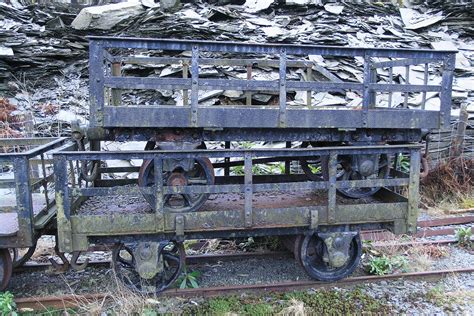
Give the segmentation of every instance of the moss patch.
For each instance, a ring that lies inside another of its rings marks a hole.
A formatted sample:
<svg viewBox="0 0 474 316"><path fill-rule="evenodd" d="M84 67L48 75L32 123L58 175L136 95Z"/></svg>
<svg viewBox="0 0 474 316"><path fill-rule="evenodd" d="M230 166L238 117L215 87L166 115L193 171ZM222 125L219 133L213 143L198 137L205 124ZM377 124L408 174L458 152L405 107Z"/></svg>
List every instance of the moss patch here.
<svg viewBox="0 0 474 316"><path fill-rule="evenodd" d="M208 300L197 306L193 305L184 307L184 314L202 315L200 314L217 315L235 314L242 315L265 315L285 312L295 302L302 302L305 311L310 314L314 313L328 315L372 313L380 313L385 314L391 311L387 304L383 301L377 300L368 295L361 288L357 288L351 291L339 290L302 291L280 294L273 294L261 296L249 296L241 297L233 296L214 298Z"/></svg>

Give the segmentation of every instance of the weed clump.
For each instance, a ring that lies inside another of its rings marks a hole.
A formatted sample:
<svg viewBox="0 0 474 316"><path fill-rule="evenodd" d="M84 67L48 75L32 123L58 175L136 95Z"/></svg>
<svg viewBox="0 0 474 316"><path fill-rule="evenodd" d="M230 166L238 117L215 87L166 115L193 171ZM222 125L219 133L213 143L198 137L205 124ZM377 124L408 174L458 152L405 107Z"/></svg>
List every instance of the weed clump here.
<svg viewBox="0 0 474 316"><path fill-rule="evenodd" d="M0 293L0 311L1 315L11 315L16 316L17 314L16 310L17 310L15 301L14 300L14 295L7 291L8 292Z"/></svg>
<svg viewBox="0 0 474 316"><path fill-rule="evenodd" d="M469 227L461 228L457 230L456 231L456 238L459 246L467 248L471 248L472 247L472 243L471 239L473 232L472 234L472 229L469 225Z"/></svg>
<svg viewBox="0 0 474 316"><path fill-rule="evenodd" d="M421 192L422 202L427 206L435 206L441 202L462 203L468 198L473 196L474 192L474 159L468 159L463 157L451 158L446 162L440 164L430 171L426 177L421 181Z"/></svg>

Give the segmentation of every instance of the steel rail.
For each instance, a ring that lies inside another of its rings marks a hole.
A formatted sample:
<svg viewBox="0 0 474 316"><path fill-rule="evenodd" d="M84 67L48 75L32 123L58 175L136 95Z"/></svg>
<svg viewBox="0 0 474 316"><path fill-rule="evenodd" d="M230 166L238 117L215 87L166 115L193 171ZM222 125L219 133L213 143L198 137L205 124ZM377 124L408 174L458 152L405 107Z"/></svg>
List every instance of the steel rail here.
<svg viewBox="0 0 474 316"><path fill-rule="evenodd" d="M429 271L419 272L394 274L379 276L365 276L353 277L330 283L315 281L292 281L266 284L234 285L219 287L214 287L190 289L172 289L164 291L161 295L169 297L209 297L252 292L282 292L309 289L322 289L334 287L334 286L341 287L364 283L372 283L385 280L412 280L423 279L424 281L431 280L438 280L446 276L461 273L474 273L474 267L467 268ZM52 296L21 298L14 299L19 310L25 309L42 310L49 308L77 308L98 301L104 301L112 298L112 295L105 293L99 293L95 294L75 295Z"/></svg>
<svg viewBox="0 0 474 316"><path fill-rule="evenodd" d="M214 254L192 255L186 257L186 263L190 265L198 265L206 263L237 261L258 258L292 258L294 254L290 251L265 251L263 252L240 252L234 253ZM419 241L399 243L384 243L377 240L372 246L376 248L380 247L391 246L408 247L416 245L430 245L439 246L453 244L459 242L455 239L444 239L446 240ZM18 272L30 270L43 270L52 267L51 262L37 263L29 262L20 267L16 268L14 272ZM89 266L103 266L110 265L110 260L95 260L87 262Z"/></svg>

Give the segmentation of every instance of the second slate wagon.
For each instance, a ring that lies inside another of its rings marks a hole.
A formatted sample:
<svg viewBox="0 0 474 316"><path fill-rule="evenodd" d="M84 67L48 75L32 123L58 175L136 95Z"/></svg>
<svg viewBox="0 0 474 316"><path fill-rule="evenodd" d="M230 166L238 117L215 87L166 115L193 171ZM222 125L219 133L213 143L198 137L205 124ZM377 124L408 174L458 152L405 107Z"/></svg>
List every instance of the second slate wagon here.
<svg viewBox="0 0 474 316"><path fill-rule="evenodd" d="M77 254L88 249L90 244L114 244L113 261L115 270L129 286L141 292L160 291L171 285L178 276L184 263L185 254L182 242L186 239L278 235L290 241L296 257L311 277L326 281L338 280L352 273L357 266L361 255L360 229L389 229L398 234L415 232L416 226L421 150L419 143L428 130L448 125L450 119L451 91L455 52L447 51L328 47L304 45L262 44L127 38L92 37L90 44L90 73L91 111L90 126L75 128L74 136L80 151L61 151L54 155L55 164L59 244L60 250ZM319 55L327 58L352 60L361 67L362 81L341 79L307 59L307 55ZM317 93L331 91L347 100L361 99L355 106L319 106L315 100ZM101 151L103 141L145 141L143 150L125 151ZM219 99L211 105L204 101L205 91L215 90L244 91L240 100ZM214 79L201 75L210 65L240 70L242 76ZM138 102L155 91L181 96L174 105ZM137 76L136 65L146 68L164 64L172 66L172 76ZM393 70L402 67L409 75L411 66L420 69L421 78L401 81ZM254 79L255 70L278 68L279 78L268 80ZM249 148L244 142L284 142L286 148ZM78 161L82 167L81 177L72 183L68 177L70 161ZM127 159L142 160L140 167L116 167L110 162ZM271 96L275 102L263 106L252 96L263 92ZM258 166L276 164L282 168L269 174L260 174ZM426 101L434 95L439 95L439 108L425 109ZM441 82L431 82L427 69L437 70L442 76ZM303 91L307 96L305 104L295 104L296 95ZM408 99L419 96L419 109L408 107ZM409 170L400 170L400 158L409 161ZM402 186L408 187L406 197L399 194ZM83 150L86 139L90 144L90 151ZM118 177L120 173L129 173L128 178Z"/></svg>

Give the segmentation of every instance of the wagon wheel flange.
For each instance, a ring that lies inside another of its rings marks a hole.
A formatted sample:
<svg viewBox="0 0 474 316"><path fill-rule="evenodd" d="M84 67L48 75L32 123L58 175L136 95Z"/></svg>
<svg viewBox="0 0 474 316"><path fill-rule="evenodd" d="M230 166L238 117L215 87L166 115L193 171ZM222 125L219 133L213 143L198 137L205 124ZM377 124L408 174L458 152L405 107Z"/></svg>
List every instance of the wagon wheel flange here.
<svg viewBox="0 0 474 316"><path fill-rule="evenodd" d="M32 247L24 248L12 248L11 247L10 252L12 259L12 265L14 269L23 266L31 257L34 253L36 249L36 245L35 243Z"/></svg>
<svg viewBox="0 0 474 316"><path fill-rule="evenodd" d="M132 249L122 244L115 245L112 252L112 268L119 280L127 287L134 291L139 292L144 294L148 294L153 292L158 293L170 287L176 280L179 276L185 264L185 252L183 244L175 241L164 242L159 253L159 260L163 260L163 271L159 273L151 279L142 279L137 271L137 263Z"/></svg>
<svg viewBox="0 0 474 316"><path fill-rule="evenodd" d="M322 238L316 234L306 235L301 244L300 259L303 267L308 274L313 278L322 281L330 282L339 280L352 274L359 264L362 252L362 245L359 233L353 237L352 237L348 251L348 258L343 265L336 267L331 266L327 259L328 255L328 249L326 244Z"/></svg>
<svg viewBox="0 0 474 316"><path fill-rule="evenodd" d="M204 185L209 185L214 184L215 177L214 174L214 169L211 162L208 158L195 158L192 169L188 171L178 168L170 172L163 172L163 186ZM210 194L206 193L198 194L165 194L163 200L163 205L164 211L173 212L190 212L198 210L206 201ZM151 187L155 185L154 165L153 160L147 160L141 166L139 174L139 185L142 187ZM156 204L155 195L149 194L144 194L145 199L154 209Z"/></svg>
<svg viewBox="0 0 474 316"><path fill-rule="evenodd" d="M324 162L328 159L324 156L316 156L312 157L300 157L300 164L301 168L306 176L312 181L322 181L326 178L327 170L325 163ZM316 147L314 143L308 142L303 142L300 148Z"/></svg>
<svg viewBox="0 0 474 316"><path fill-rule="evenodd" d="M7 287L9 283L12 274L13 266L12 262L12 258L8 249L0 249L0 291L4 291Z"/></svg>
<svg viewBox="0 0 474 316"><path fill-rule="evenodd" d="M338 158L337 175L337 180L355 180L378 179L385 179L389 177L390 163L390 157L386 154L377 154L379 155L361 156L366 158L359 158L354 155L342 156ZM338 192L343 195L350 198L363 198L371 196L378 192L382 187L358 187L356 188L339 188ZM363 161L357 164L357 159L363 159ZM364 168L369 170L364 173Z"/></svg>

